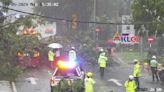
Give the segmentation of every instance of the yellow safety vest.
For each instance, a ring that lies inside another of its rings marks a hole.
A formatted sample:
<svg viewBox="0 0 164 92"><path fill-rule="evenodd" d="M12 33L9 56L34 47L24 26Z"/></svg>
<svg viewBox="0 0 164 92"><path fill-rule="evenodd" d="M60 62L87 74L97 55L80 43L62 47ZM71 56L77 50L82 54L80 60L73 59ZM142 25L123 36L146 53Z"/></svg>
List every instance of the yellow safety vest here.
<svg viewBox="0 0 164 92"><path fill-rule="evenodd" d="M99 66L102 67L106 67L107 61L108 60L107 57L100 55L98 61Z"/></svg>
<svg viewBox="0 0 164 92"><path fill-rule="evenodd" d="M130 81L128 79L125 83L126 92L135 92L136 86L135 81L134 80Z"/></svg>
<svg viewBox="0 0 164 92"><path fill-rule="evenodd" d="M135 64L133 72L133 76L135 77L139 77L141 74L139 73L141 73L140 69L140 65L139 64Z"/></svg>
<svg viewBox="0 0 164 92"><path fill-rule="evenodd" d="M48 54L48 60L50 61L54 61L54 56L55 54L51 51L49 51Z"/></svg>
<svg viewBox="0 0 164 92"><path fill-rule="evenodd" d="M85 92L94 92L94 87L95 81L91 78L85 78Z"/></svg>

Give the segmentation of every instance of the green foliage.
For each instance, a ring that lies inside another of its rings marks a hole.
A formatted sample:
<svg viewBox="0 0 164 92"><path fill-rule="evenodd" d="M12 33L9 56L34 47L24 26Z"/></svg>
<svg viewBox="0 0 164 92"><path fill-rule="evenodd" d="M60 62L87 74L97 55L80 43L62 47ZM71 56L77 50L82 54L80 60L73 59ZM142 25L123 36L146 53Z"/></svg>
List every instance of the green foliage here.
<svg viewBox="0 0 164 92"><path fill-rule="evenodd" d="M129 63L132 63L134 59L136 59L140 60L141 57L139 52L129 51L124 51L119 54L119 55L123 61L125 61ZM146 56L147 53L144 53L144 57L143 55L144 59L148 58Z"/></svg>
<svg viewBox="0 0 164 92"><path fill-rule="evenodd" d="M12 1L13 0L0 0L0 1L2 4L2 6L8 7L9 5ZM8 12L8 9L4 8L2 8L2 11Z"/></svg>
<svg viewBox="0 0 164 92"><path fill-rule="evenodd" d="M163 28L164 22L163 24L164 20L164 9L163 11L164 6L163 3L164 5L164 0L134 0L132 4L132 8L131 6L132 11L132 15L135 23L140 22L151 22L148 24L144 24L147 30L149 30L149 35L159 35L160 37L163 32L164 34L164 26ZM135 27L137 30L141 28L141 25L135 25ZM157 34L156 33L157 30Z"/></svg>
<svg viewBox="0 0 164 92"><path fill-rule="evenodd" d="M111 30L109 25L106 25L102 24L104 25L101 24L96 25L101 28L100 29L99 36L98 35L99 40L106 40L113 37ZM110 20L108 16L105 14L104 15L96 18L96 21L106 23L111 22L108 20Z"/></svg>
<svg viewBox="0 0 164 92"><path fill-rule="evenodd" d="M23 69L21 67L12 65L13 64L8 63L4 63L0 65L0 79L4 80L15 81L15 80L18 76L19 74L23 73Z"/></svg>
<svg viewBox="0 0 164 92"><path fill-rule="evenodd" d="M34 47L38 47L40 43L37 37L38 36L33 36L17 35L18 28L22 25L24 25L25 28L28 28L32 26L31 18L29 16L28 18L22 19L20 19L11 24L0 29L0 44L1 42L0 49L0 79L4 79L13 80L21 73L22 73L22 69L15 64L17 64L16 55L16 54L18 50L23 50L27 52L25 53L33 53L32 50ZM4 23L3 25L5 25Z"/></svg>
<svg viewBox="0 0 164 92"><path fill-rule="evenodd" d="M72 92L80 92L82 90L83 86L83 80L79 79L77 80L75 80L72 85Z"/></svg>

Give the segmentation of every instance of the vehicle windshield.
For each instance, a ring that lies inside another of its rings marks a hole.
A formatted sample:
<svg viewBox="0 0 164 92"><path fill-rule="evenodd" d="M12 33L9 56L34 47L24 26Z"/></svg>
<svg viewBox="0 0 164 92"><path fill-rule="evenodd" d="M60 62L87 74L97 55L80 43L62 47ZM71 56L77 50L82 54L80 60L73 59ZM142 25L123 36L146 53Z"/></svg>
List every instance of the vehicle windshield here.
<svg viewBox="0 0 164 92"><path fill-rule="evenodd" d="M78 75L75 69L63 70L61 69L60 68L54 76L78 76Z"/></svg>

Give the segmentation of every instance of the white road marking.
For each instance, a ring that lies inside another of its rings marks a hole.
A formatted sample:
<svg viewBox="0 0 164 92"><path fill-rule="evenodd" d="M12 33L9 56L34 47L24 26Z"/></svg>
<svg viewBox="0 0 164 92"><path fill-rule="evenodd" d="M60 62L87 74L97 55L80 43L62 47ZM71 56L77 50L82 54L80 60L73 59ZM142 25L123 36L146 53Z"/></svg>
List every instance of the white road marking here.
<svg viewBox="0 0 164 92"><path fill-rule="evenodd" d="M33 85L36 85L38 83L35 81L39 79L31 77L30 77L25 79L31 82L30 83Z"/></svg>
<svg viewBox="0 0 164 92"><path fill-rule="evenodd" d="M17 92L16 86L14 82L12 82L12 84L13 92Z"/></svg>
<svg viewBox="0 0 164 92"><path fill-rule="evenodd" d="M9 81L0 81L0 92L12 92L12 88Z"/></svg>
<svg viewBox="0 0 164 92"><path fill-rule="evenodd" d="M107 81L112 81L114 83L119 86L123 86L122 85L119 81L120 80L114 79L110 79Z"/></svg>

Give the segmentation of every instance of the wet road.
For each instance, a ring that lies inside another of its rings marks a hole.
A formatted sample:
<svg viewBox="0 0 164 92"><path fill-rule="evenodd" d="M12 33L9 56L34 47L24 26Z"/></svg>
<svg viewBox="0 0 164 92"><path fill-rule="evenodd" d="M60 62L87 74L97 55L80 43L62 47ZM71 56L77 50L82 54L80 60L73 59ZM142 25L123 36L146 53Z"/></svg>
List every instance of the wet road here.
<svg viewBox="0 0 164 92"><path fill-rule="evenodd" d="M94 73L94 78L96 82L95 87L95 92L125 92L124 86L125 80L127 80L129 75L132 74L133 65L114 65L106 68L105 71L105 78L102 80L100 79L99 74L99 69L97 65L93 65L87 64L89 65L84 65L87 66L84 71L90 71ZM17 91L20 92L50 92L49 83L49 82L48 78L50 77L48 73L48 68L44 67L42 67L38 69L31 69L27 71L28 72L20 76L16 83ZM154 89L152 88L158 88L159 91L155 91L158 92L164 92L164 87L164 86L160 85L160 83L153 83L151 80L151 76L146 73L143 72L141 78L140 77L140 82L141 88L147 88L147 91L141 91L144 92L156 92L152 90ZM33 83L29 81L29 78L33 77L36 83ZM161 88L163 91L160 91ZM93 68L88 68L91 67Z"/></svg>

